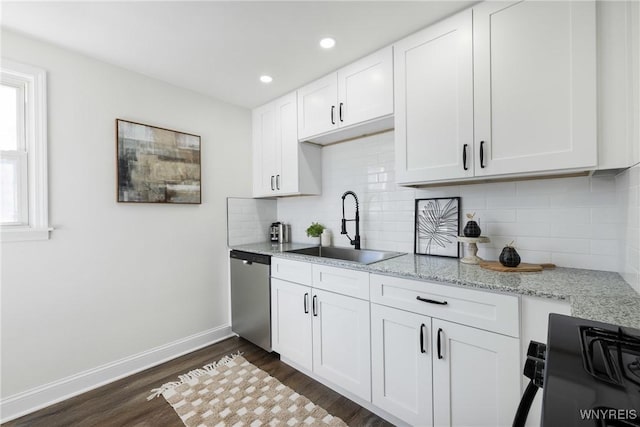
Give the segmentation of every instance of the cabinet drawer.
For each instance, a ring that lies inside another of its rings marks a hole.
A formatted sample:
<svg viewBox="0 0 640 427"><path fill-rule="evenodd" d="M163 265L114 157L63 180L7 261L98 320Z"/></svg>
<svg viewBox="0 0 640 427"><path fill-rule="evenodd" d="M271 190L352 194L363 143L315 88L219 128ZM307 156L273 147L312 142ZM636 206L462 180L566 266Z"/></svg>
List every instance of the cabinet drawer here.
<svg viewBox="0 0 640 427"><path fill-rule="evenodd" d="M417 313L508 335L515 337L519 337L519 302L516 296L505 295L473 290L421 281L411 280L372 274L370 278L371 286L371 301L377 303Z"/></svg>
<svg viewBox="0 0 640 427"><path fill-rule="evenodd" d="M311 264L306 262L295 261L287 259L272 257L271 264L271 276L275 278L306 285L311 285Z"/></svg>
<svg viewBox="0 0 640 427"><path fill-rule="evenodd" d="M312 269L313 273L313 280L312 284L314 288L321 289L366 300L369 300L369 273L333 267L322 265L314 264Z"/></svg>

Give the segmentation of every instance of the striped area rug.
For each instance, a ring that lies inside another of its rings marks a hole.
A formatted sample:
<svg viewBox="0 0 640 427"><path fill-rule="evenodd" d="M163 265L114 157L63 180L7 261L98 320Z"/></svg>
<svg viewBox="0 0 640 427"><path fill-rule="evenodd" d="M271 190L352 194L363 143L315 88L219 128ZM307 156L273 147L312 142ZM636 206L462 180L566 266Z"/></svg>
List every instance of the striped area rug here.
<svg viewBox="0 0 640 427"><path fill-rule="evenodd" d="M173 408L187 427L220 426L347 426L340 418L332 416L328 412L305 397L297 393L243 358L240 354L233 354L213 363L180 376L178 381L165 384L153 391L149 399L162 395Z"/></svg>

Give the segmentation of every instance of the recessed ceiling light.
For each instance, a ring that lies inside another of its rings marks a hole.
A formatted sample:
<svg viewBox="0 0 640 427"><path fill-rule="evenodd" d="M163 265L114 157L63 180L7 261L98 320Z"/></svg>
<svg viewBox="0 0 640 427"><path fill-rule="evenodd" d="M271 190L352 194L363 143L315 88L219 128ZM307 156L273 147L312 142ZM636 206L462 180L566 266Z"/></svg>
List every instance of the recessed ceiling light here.
<svg viewBox="0 0 640 427"><path fill-rule="evenodd" d="M266 83L270 83L274 80L273 79L271 76L267 75L263 75L259 78L261 82Z"/></svg>
<svg viewBox="0 0 640 427"><path fill-rule="evenodd" d="M330 37L328 37L320 40L320 46L325 49L329 49L335 46L336 40Z"/></svg>

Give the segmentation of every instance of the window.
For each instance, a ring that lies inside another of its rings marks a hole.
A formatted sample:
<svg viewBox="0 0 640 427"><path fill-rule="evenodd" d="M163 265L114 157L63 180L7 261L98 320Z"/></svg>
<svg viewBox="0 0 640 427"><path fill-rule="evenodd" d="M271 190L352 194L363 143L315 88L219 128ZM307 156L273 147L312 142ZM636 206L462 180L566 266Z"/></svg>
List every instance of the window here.
<svg viewBox="0 0 640 427"><path fill-rule="evenodd" d="M0 66L0 234L2 241L41 240L48 239L49 228L48 222L47 175L46 77L46 71L30 66L3 59Z"/></svg>

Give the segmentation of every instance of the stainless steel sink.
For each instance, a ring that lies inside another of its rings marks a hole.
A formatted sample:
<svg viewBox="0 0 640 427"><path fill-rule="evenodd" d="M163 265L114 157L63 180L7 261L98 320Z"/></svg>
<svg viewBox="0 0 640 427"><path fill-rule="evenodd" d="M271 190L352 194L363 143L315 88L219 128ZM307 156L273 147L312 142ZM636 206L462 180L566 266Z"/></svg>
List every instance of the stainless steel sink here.
<svg viewBox="0 0 640 427"><path fill-rule="evenodd" d="M312 247L308 248L285 251L288 253L292 253L311 256L336 259L355 262L362 264L370 264L381 261L400 256L406 254L399 252L392 252L372 250L357 250L348 248L330 247Z"/></svg>

